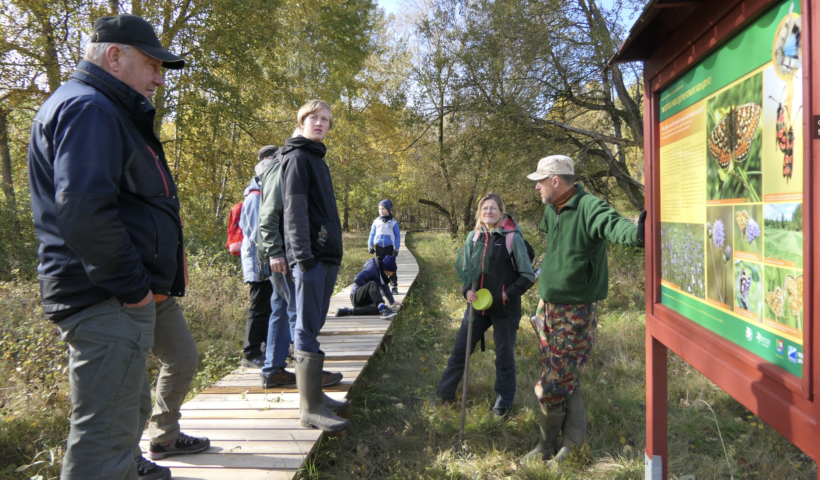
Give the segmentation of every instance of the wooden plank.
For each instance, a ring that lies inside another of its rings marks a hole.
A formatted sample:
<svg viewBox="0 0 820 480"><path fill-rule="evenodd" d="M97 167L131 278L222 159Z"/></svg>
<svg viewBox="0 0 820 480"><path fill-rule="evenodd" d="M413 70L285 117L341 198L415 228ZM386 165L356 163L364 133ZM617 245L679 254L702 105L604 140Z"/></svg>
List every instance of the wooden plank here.
<svg viewBox="0 0 820 480"><path fill-rule="evenodd" d="M190 429L204 430L207 429L252 429L256 428L265 429L299 429L303 428L297 415L292 418L274 418L234 419L227 418L219 419L204 419L182 418L180 421L181 428L185 430Z"/></svg>
<svg viewBox="0 0 820 480"><path fill-rule="evenodd" d="M193 479L209 480L214 479L244 480L269 479L292 479L323 434L320 430L302 427L299 418L299 394L295 386L285 386L269 389L261 388L261 369L239 368L183 405L180 424L187 434L208 437L211 441L211 448L202 454L170 457L157 462L173 469L174 478L178 480ZM327 394L338 401L345 398L374 354L389 340L386 335L393 322L374 316L357 316L335 317L335 310L342 306L349 306L351 286L348 286L332 298L330 313L320 334L322 349L326 352L325 370L343 372L344 378L340 384L324 389ZM409 252L399 258L399 283L400 295L394 295L397 301L402 301L418 276L418 267L413 256ZM140 445L144 450L148 449L147 431Z"/></svg>
<svg viewBox="0 0 820 480"><path fill-rule="evenodd" d="M172 473L173 477L177 478L176 468L203 468L214 469L237 468L245 469L286 470L294 471L301 467L304 461L305 455L297 454L255 454L251 455L245 454L212 454L210 452L193 455L172 456L156 462L160 465L174 469Z"/></svg>
<svg viewBox="0 0 820 480"><path fill-rule="evenodd" d="M295 385L276 387L272 389L267 389L257 385L250 386L240 385L232 385L230 386L213 386L201 392L203 394L262 394L269 393L274 390L278 393L299 393ZM330 387L323 388L324 392L348 392L352 386L353 380L350 380L348 384L344 382Z"/></svg>
<svg viewBox="0 0 820 480"><path fill-rule="evenodd" d="M207 451L208 455L212 454L227 455L227 454L236 455L273 454L307 456L315 444L313 441L258 441L236 440L232 441L228 440L223 441L211 439L211 446ZM149 444L148 440L143 440L139 445L144 451L148 450Z"/></svg>
<svg viewBox="0 0 820 480"><path fill-rule="evenodd" d="M250 409L232 410L226 409L204 410L193 410L191 409L182 411L182 419L230 419L234 420L239 419L288 419L299 418L299 412L298 407L290 409Z"/></svg>
<svg viewBox="0 0 820 480"><path fill-rule="evenodd" d="M316 429L302 427L288 430L272 429L241 429L229 430L225 429L221 430L217 429L212 430L206 429L202 430L192 429L187 430L185 433L192 436L203 437L207 437L212 440L225 441L306 441L317 441L320 437L323 431ZM140 441L145 441L149 440L146 432Z"/></svg>
<svg viewBox="0 0 820 480"><path fill-rule="evenodd" d="M290 480L294 477L296 472L293 470L263 470L241 469L217 468L174 468L172 474L174 480L224 480L228 479L245 480Z"/></svg>

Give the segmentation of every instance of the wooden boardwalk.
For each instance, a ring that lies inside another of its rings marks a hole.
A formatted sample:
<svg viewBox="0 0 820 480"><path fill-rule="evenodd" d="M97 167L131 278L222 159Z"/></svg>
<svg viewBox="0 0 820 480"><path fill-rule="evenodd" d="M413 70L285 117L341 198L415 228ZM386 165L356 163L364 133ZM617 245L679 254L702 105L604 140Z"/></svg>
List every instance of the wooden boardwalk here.
<svg viewBox="0 0 820 480"><path fill-rule="evenodd" d="M156 463L171 468L175 480L212 479L243 480L270 479L292 479L323 436L321 431L300 426L298 405L299 395L295 387L281 387L267 391L260 387L260 370L240 368L184 404L182 410L181 428L186 434L211 438L211 448L204 453L168 457ZM343 372L344 378L340 384L323 390L337 400L347 396L372 356L376 354L384 342L393 341L387 333L392 321L380 320L378 316L351 316L336 318L334 314L337 308L350 305L349 286L331 298L329 315L319 337L323 350L326 354L325 370ZM400 303L418 276L418 264L406 246L397 258L399 295L395 296ZM147 431L140 443L144 452L148 450Z"/></svg>

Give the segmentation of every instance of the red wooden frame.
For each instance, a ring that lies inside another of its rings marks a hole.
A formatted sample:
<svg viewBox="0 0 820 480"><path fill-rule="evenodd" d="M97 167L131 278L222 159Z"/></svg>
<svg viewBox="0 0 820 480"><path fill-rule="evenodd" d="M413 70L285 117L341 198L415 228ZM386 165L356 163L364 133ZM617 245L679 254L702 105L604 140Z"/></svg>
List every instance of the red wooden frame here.
<svg viewBox="0 0 820 480"><path fill-rule="evenodd" d="M804 310L807 314L803 334L804 363L802 380L682 316L661 303L660 198L659 192L660 178L658 164L660 145L659 105L661 91L731 38L734 34L780 2L772 0L709 0L694 12L683 27L676 32L644 63L644 109L646 204L648 215L646 226L646 274L647 458L659 457L664 480L668 474L667 415L667 349L671 350L698 370L816 461L820 460L820 403L814 390L820 370L820 355L814 355L813 345L820 344L820 329L814 328L813 321L820 312L820 282L814 282L815 252L820 252L820 246L813 246L820 227L820 209L811 185L820 185L820 170L812 166L819 160L811 133L811 113L820 114L820 86L812 85L811 78L820 78L820 62L811 61L815 47L820 56L820 45L812 34L812 27L820 22L820 8L812 8L812 0L802 0L803 95L804 159L804 232Z"/></svg>

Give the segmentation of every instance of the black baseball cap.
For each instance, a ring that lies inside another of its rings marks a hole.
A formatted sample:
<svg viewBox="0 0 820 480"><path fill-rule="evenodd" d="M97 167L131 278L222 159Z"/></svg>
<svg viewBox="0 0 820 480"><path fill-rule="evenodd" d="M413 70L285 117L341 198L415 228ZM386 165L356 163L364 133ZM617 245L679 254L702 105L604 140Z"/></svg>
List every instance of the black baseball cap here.
<svg viewBox="0 0 820 480"><path fill-rule="evenodd" d="M185 61L181 58L171 53L162 46L151 24L139 16L128 14L122 14L112 17L100 17L95 21L90 41L92 43L100 43L104 42L117 43L133 46L145 54L162 61L162 66L171 69L180 69L184 67Z"/></svg>

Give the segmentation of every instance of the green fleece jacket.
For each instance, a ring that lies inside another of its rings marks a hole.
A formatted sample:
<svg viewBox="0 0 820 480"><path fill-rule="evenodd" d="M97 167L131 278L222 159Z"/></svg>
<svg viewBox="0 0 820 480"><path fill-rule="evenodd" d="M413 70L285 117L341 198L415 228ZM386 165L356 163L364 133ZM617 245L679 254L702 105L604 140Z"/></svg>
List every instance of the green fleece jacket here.
<svg viewBox="0 0 820 480"><path fill-rule="evenodd" d="M258 246L257 255L260 262L267 264L270 259L285 257L282 223L283 202L281 190L281 156L277 154L274 159L260 177L261 193L257 242Z"/></svg>
<svg viewBox="0 0 820 480"><path fill-rule="evenodd" d="M559 213L554 205L546 205L540 228L546 234L546 251L541 267L538 291L539 296L544 302L566 304L582 304L595 302L606 298L608 294L607 240L614 243L632 246L644 246L637 238L638 226L620 215L607 203L591 194L586 193L581 185L576 185L576 192Z"/></svg>

